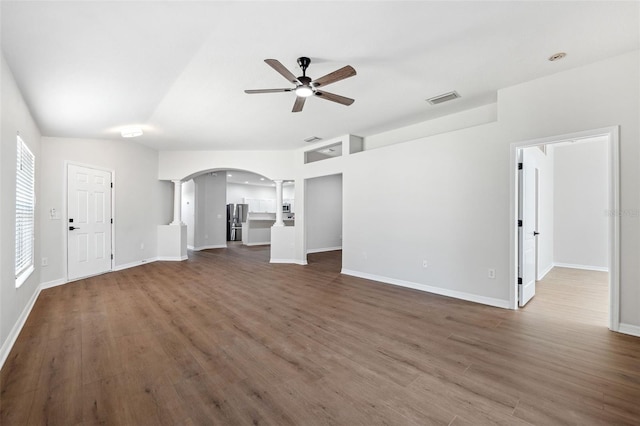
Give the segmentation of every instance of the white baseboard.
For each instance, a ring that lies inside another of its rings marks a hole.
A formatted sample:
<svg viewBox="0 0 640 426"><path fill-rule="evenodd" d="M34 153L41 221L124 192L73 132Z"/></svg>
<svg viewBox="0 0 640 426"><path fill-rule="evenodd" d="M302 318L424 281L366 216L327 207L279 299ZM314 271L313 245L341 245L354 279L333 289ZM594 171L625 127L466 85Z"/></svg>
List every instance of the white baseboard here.
<svg viewBox="0 0 640 426"><path fill-rule="evenodd" d="M54 280L47 282L41 283L40 286L40 290L42 290L58 286L69 283L66 279L56 279L58 280Z"/></svg>
<svg viewBox="0 0 640 426"><path fill-rule="evenodd" d="M243 245L250 246L269 245L271 244L270 241L266 241L268 242L260 242L246 243Z"/></svg>
<svg viewBox="0 0 640 426"><path fill-rule="evenodd" d="M186 256L176 257L169 257L165 256L159 257L156 258L157 261L183 261L188 259L188 256L184 255Z"/></svg>
<svg viewBox="0 0 640 426"><path fill-rule="evenodd" d="M323 252L333 251L342 250L342 246L337 246L335 247L331 247L312 249L308 249L306 254Z"/></svg>
<svg viewBox="0 0 640 426"><path fill-rule="evenodd" d="M572 264L562 263L553 263L555 264L552 266L558 267L569 268L573 269L590 270L595 271L608 272L609 271L608 267L595 266L589 265Z"/></svg>
<svg viewBox="0 0 640 426"><path fill-rule="evenodd" d="M6 339L0 348L0 369L2 368L9 355L11 350L21 331L41 291L41 287L39 285L36 290L23 310Z"/></svg>
<svg viewBox="0 0 640 426"><path fill-rule="evenodd" d="M366 273L346 269L342 269L341 273L343 274L385 283L414 289L436 294L487 305L506 309L510 309L510 305L508 300L497 299L444 288L427 285Z"/></svg>
<svg viewBox="0 0 640 426"><path fill-rule="evenodd" d="M630 324L620 323L617 331L621 333L630 335L638 337L640 337L640 326L632 325Z"/></svg>
<svg viewBox="0 0 640 426"><path fill-rule="evenodd" d="M196 247L192 247L191 250L195 251L199 251L209 249L228 248L226 243L222 245L209 245Z"/></svg>
<svg viewBox="0 0 640 426"><path fill-rule="evenodd" d="M547 267L540 275L537 279L539 281L543 279L554 267L555 266L553 263Z"/></svg>
<svg viewBox="0 0 640 426"><path fill-rule="evenodd" d="M187 245L187 249L190 250L194 250L194 246L190 245Z"/></svg>
<svg viewBox="0 0 640 426"><path fill-rule="evenodd" d="M128 264L119 265L115 266L112 271L119 271L123 270L149 263L152 263L159 259L156 258L152 258L148 259L144 259L139 261L127 263Z"/></svg>
<svg viewBox="0 0 640 426"><path fill-rule="evenodd" d="M288 264L307 265L307 263L308 262L295 259L272 259L274 258L270 259L270 263L277 264Z"/></svg>

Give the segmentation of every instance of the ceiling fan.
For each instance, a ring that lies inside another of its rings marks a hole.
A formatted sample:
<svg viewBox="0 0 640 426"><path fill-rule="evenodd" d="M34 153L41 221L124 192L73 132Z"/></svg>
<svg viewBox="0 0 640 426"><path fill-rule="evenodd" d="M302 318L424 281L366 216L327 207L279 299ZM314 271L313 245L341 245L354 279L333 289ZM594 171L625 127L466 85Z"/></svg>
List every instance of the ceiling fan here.
<svg viewBox="0 0 640 426"><path fill-rule="evenodd" d="M307 97L314 96L348 106L354 102L354 99L349 98L317 89L356 75L355 69L348 65L315 80L313 80L306 75L306 71L311 61L309 57L299 57L297 62L302 70L302 76L297 77L293 74L276 59L265 59L265 62L290 82L296 85L292 88L244 90L248 94L274 93L283 92L295 92L296 98L292 112L301 112Z"/></svg>

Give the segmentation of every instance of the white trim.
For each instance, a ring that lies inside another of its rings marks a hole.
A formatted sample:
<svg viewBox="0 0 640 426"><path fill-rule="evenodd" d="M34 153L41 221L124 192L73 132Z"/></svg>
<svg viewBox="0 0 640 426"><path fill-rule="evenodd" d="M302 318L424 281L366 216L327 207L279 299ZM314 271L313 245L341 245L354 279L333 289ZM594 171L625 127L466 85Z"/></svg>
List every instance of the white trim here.
<svg viewBox="0 0 640 426"><path fill-rule="evenodd" d="M619 205L620 184L619 179L620 170L619 143L619 126L608 127L537 139L519 142L511 143L510 148L510 173L509 236L510 276L511 282L509 289L509 308L518 310L517 301L517 289L518 267L517 260L518 234L517 223L518 215L517 176L518 150L525 147L556 143L565 141L591 138L602 136L608 136L609 158L608 172L609 186L609 208L611 212L609 224L608 249L609 293L610 307L609 329L619 331L620 287L620 219L616 212L620 212Z"/></svg>
<svg viewBox="0 0 640 426"><path fill-rule="evenodd" d="M537 279L539 281L541 281L553 268L558 265L556 265L552 263L549 267L544 270Z"/></svg>
<svg viewBox="0 0 640 426"><path fill-rule="evenodd" d="M334 247L330 247L313 249L307 249L307 254L314 253L324 252L333 251L342 250L342 246L338 246Z"/></svg>
<svg viewBox="0 0 640 426"><path fill-rule="evenodd" d="M553 266L558 267L569 268L574 269L587 270L596 271L607 272L609 271L608 267L597 266L587 265L572 264L560 263L554 263Z"/></svg>
<svg viewBox="0 0 640 426"><path fill-rule="evenodd" d="M33 273L35 270L35 266L32 264L18 276L15 280L15 285L16 289L21 287Z"/></svg>
<svg viewBox="0 0 640 426"><path fill-rule="evenodd" d="M505 309L510 309L509 300L497 299L454 290L417 283L366 273L346 269L342 269L340 273L347 275L385 283L418 290L436 294L459 299L482 304Z"/></svg>
<svg viewBox="0 0 640 426"><path fill-rule="evenodd" d="M56 279L58 280L54 280L46 282L40 284L40 290L44 290L50 288L51 288L69 283L70 282L64 279Z"/></svg>
<svg viewBox="0 0 640 426"><path fill-rule="evenodd" d="M226 243L222 245L209 245L197 247L192 247L191 250L194 251L198 251L210 249L227 248L228 248L227 244Z"/></svg>
<svg viewBox="0 0 640 426"><path fill-rule="evenodd" d="M638 337L640 337L640 326L633 325L624 323L619 323L618 329L613 331L618 331L618 332Z"/></svg>
<svg viewBox="0 0 640 426"><path fill-rule="evenodd" d="M0 349L0 369L1 369L8 357L28 317L39 295L41 290L39 285L36 290L23 310Z"/></svg>
<svg viewBox="0 0 640 426"><path fill-rule="evenodd" d="M152 263L159 259L155 258L150 258L148 259L144 259L139 261L131 262L126 264L120 265L116 265L113 270L113 272L119 271L139 266L145 264Z"/></svg>
<svg viewBox="0 0 640 426"><path fill-rule="evenodd" d="M274 258L270 259L270 263L275 264L294 264L301 265L303 266L308 264L306 263L308 262L295 259L272 259Z"/></svg>
<svg viewBox="0 0 640 426"><path fill-rule="evenodd" d="M243 245L250 246L269 245L271 244L270 241L265 241L267 242L257 242L247 243Z"/></svg>
<svg viewBox="0 0 640 426"><path fill-rule="evenodd" d="M160 257L160 256L155 259L158 261L183 261L188 259L188 256L184 255L186 256L174 257L168 257L164 256Z"/></svg>

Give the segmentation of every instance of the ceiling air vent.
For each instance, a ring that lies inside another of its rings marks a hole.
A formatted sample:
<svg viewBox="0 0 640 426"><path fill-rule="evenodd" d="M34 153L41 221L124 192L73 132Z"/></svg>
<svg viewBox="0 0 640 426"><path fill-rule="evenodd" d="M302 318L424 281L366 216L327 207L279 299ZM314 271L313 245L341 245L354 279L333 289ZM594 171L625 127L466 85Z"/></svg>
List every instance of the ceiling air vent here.
<svg viewBox="0 0 640 426"><path fill-rule="evenodd" d="M454 91L443 94L427 99L427 100L430 104L435 105L455 99L460 98L460 95L455 91Z"/></svg>
<svg viewBox="0 0 640 426"><path fill-rule="evenodd" d="M305 142L310 143L316 142L322 140L322 138L315 136L314 136L304 139Z"/></svg>

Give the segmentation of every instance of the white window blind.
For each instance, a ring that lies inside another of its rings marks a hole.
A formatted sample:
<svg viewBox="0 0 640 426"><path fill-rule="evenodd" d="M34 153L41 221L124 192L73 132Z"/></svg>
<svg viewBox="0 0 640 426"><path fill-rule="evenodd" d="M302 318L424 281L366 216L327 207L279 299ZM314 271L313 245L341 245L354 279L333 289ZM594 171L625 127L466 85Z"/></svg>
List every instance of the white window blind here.
<svg viewBox="0 0 640 426"><path fill-rule="evenodd" d="M17 161L16 184L16 243L15 274L17 278L34 266L35 199L35 157L18 135L17 140Z"/></svg>

